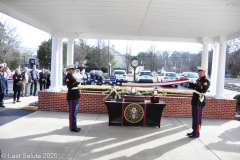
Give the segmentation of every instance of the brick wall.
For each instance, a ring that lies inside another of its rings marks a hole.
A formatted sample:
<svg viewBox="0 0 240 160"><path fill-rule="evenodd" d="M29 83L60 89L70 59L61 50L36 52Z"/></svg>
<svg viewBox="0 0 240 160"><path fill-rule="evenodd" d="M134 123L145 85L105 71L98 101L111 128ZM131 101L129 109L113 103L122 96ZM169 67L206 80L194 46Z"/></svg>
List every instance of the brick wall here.
<svg viewBox="0 0 240 160"><path fill-rule="evenodd" d="M221 99L207 98L207 104L204 111L203 116L205 118L228 119L234 119L236 110L236 99ZM160 100L166 103L166 106L163 111L163 116L176 117L191 117L191 97L188 96L184 97L180 97L168 96L166 97L160 97ZM37 93L39 98L38 103L38 109L46 111L67 111L66 91L56 92L48 92L45 89ZM103 100L107 95L98 92L85 91L81 93L79 104L79 108L78 111L85 113L107 113L107 109ZM146 100L150 100L150 97L145 97Z"/></svg>

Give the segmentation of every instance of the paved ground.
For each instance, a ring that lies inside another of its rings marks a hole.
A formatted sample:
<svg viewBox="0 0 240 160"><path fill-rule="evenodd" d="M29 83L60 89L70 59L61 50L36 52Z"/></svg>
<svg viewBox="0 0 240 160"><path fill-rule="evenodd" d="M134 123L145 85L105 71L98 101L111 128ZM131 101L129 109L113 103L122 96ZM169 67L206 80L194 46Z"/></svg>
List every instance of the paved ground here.
<svg viewBox="0 0 240 160"><path fill-rule="evenodd" d="M201 137L196 139L190 139L185 134L191 130L191 118L162 117L161 128L149 126L145 127L112 126L108 126L108 114L92 114L78 113L78 126L83 129L78 133L69 131L68 126L68 113L64 112L30 111L24 111L19 109L33 102L37 101L37 97L25 97L20 99L22 102L13 104L11 99L5 101L6 108L0 108L0 136L0 147L2 159L36 159L89 160L123 160L127 159L136 160L152 160L156 159L167 160L177 159L192 160L192 159L199 160L238 160L240 156L240 121L234 120L203 119L203 124L201 132ZM230 97L235 93L230 91L224 93Z"/></svg>

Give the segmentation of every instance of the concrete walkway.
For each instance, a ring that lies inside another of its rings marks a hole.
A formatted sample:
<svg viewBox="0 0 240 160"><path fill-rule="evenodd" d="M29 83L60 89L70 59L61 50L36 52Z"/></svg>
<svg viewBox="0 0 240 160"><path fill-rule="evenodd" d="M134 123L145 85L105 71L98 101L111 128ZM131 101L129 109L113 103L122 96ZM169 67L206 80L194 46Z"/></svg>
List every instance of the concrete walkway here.
<svg viewBox="0 0 240 160"><path fill-rule="evenodd" d="M0 125L0 148L3 159L42 159L83 160L123 160L127 159L134 160L152 160L156 159L167 160L193 160L191 159L200 160L238 160L240 156L240 121L234 120L203 119L203 123L200 138L191 139L186 136L186 133L191 131L191 118L162 117L161 128L149 126L145 127L138 126L134 127L122 126L108 126L108 114L92 114L78 113L78 125L82 130L78 133L69 131L68 122L68 113L64 112L30 111L32 112L19 117L4 124ZM6 100L6 108L0 108L0 118L9 118L12 114L5 115L4 112L14 110L14 111L28 105L29 103L37 101L37 97L23 97L20 103L12 104L12 100Z"/></svg>

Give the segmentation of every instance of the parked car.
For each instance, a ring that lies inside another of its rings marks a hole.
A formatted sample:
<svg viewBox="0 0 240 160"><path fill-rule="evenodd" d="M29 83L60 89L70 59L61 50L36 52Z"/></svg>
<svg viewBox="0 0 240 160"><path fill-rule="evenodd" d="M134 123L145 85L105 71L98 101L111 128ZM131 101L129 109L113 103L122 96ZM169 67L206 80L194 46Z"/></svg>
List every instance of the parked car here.
<svg viewBox="0 0 240 160"><path fill-rule="evenodd" d="M232 74L225 74L225 78L232 78Z"/></svg>
<svg viewBox="0 0 240 160"><path fill-rule="evenodd" d="M125 70L114 70L113 74L116 76L116 81L119 82L126 82L127 84L128 80L128 76Z"/></svg>
<svg viewBox="0 0 240 160"><path fill-rule="evenodd" d="M144 71L140 71L136 74L135 79L135 81L139 83L140 82L144 82L153 83L153 76L151 72L152 71L146 70L142 70Z"/></svg>
<svg viewBox="0 0 240 160"><path fill-rule="evenodd" d="M169 82L178 80L177 74L174 72L165 72L158 74L157 81L158 82ZM178 87L178 85L173 85L176 87Z"/></svg>
<svg viewBox="0 0 240 160"><path fill-rule="evenodd" d="M181 75L180 79L188 79L192 81L192 80L195 81L199 78L198 73L194 72L183 72ZM187 82L179 84L182 86L187 86L185 87L191 88L192 87L192 83Z"/></svg>
<svg viewBox="0 0 240 160"><path fill-rule="evenodd" d="M9 80L13 79L13 75L15 74L14 70L12 73L11 71L7 77Z"/></svg>

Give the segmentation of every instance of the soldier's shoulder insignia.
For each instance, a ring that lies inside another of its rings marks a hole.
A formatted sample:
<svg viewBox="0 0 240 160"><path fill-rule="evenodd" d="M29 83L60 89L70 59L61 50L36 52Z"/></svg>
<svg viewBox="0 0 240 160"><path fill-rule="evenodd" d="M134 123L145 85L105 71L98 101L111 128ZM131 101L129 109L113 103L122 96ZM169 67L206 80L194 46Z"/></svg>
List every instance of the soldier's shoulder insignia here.
<svg viewBox="0 0 240 160"><path fill-rule="evenodd" d="M203 86L207 86L208 84L206 81L203 85Z"/></svg>

